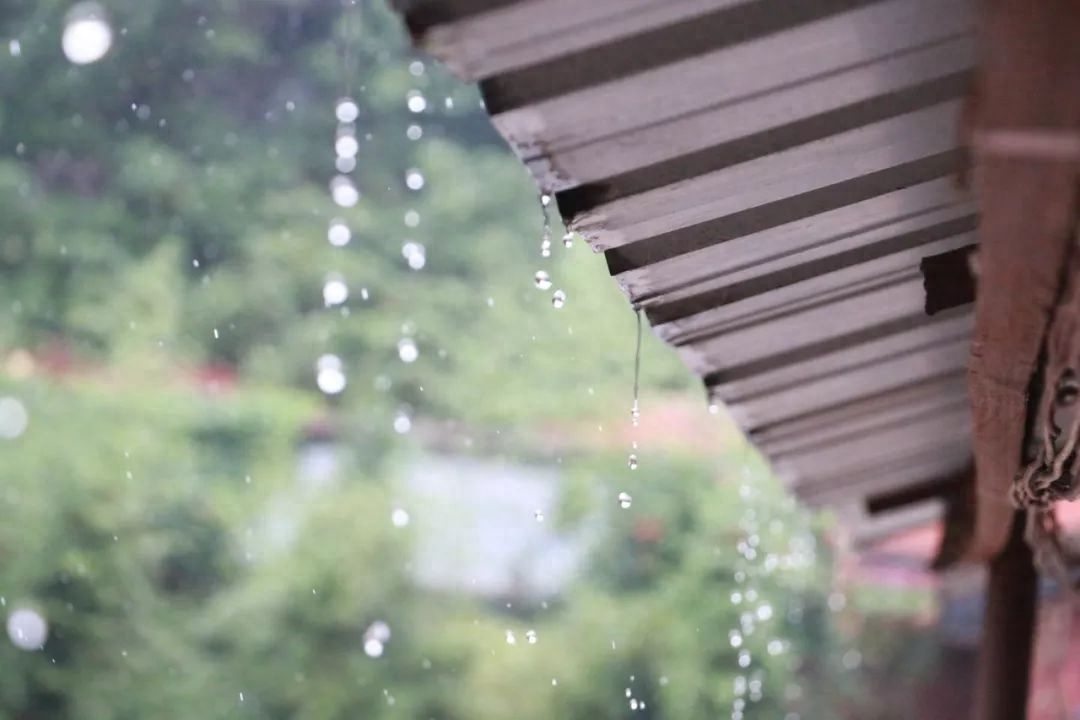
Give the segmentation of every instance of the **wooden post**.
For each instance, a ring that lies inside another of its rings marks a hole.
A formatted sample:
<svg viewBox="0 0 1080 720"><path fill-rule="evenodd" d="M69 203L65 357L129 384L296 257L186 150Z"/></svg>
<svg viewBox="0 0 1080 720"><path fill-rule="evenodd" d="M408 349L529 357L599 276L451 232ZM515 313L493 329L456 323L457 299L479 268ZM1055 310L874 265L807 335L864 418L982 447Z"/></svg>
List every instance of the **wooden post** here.
<svg viewBox="0 0 1080 720"><path fill-rule="evenodd" d="M1003 551L990 563L978 667L975 688L973 720L1022 720L1026 718L1034 640L1037 592L1037 577L1030 549L1023 538L1025 521L1023 514L1017 514L1010 537Z"/></svg>

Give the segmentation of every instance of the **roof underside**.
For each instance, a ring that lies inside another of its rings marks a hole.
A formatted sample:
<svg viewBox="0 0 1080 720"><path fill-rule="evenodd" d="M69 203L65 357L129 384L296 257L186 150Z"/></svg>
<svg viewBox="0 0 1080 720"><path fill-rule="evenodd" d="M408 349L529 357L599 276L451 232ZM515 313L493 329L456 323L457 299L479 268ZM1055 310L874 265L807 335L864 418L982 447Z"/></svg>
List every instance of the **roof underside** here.
<svg viewBox="0 0 1080 720"><path fill-rule="evenodd" d="M973 297L966 256L975 241L976 211L954 181L964 159L957 147L959 110L974 63L974 9L971 0L588 0L434 0L405 4L408 22L419 43L468 79L479 80L493 121L546 191L554 192L565 221L605 255L612 275L661 338L673 345L802 498L811 503L863 507L867 499L890 495L924 498L971 461L971 423L965 383Z"/></svg>

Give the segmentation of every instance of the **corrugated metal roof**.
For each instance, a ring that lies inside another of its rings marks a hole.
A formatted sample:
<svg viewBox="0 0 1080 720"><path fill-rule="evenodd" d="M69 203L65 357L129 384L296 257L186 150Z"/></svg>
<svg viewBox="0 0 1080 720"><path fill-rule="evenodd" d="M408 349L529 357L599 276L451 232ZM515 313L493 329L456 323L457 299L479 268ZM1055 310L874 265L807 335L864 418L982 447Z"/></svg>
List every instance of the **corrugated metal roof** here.
<svg viewBox="0 0 1080 720"><path fill-rule="evenodd" d="M430 0L405 4L406 18L417 41L467 78L479 81L493 121L546 191L554 192L565 221L606 256L611 273L635 306L643 308L655 332L679 351L803 498L813 503L845 503L945 478L961 470L971 459L971 424L964 377L972 322L965 253L974 244L975 210L954 182L964 157L957 146L959 109L974 63L974 8L971 0L518 0Z"/></svg>

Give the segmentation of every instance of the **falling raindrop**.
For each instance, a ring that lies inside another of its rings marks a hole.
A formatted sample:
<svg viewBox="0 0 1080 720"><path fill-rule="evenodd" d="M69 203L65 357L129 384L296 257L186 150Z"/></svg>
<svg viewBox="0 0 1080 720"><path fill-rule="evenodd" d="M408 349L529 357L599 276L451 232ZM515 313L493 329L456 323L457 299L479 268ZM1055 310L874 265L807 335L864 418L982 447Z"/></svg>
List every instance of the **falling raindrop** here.
<svg viewBox="0 0 1080 720"><path fill-rule="evenodd" d="M417 169L414 168L407 171L405 179L406 185L411 191L418 191L424 187L425 179L422 173Z"/></svg>
<svg viewBox="0 0 1080 720"><path fill-rule="evenodd" d="M357 120L359 112L358 106L355 101L348 97L342 97L337 102L335 109L335 115L338 121L342 123L352 123Z"/></svg>
<svg viewBox="0 0 1080 720"><path fill-rule="evenodd" d="M81 65L93 63L103 58L110 48L113 40L113 33L105 18L104 9L95 2L82 2L73 7L68 14L61 41L62 49L68 60L75 64Z"/></svg>
<svg viewBox="0 0 1080 720"><path fill-rule="evenodd" d="M741 634L736 630L730 630L729 633L729 642L732 648L739 648L743 643L743 639Z"/></svg>
<svg viewBox="0 0 1080 720"><path fill-rule="evenodd" d="M750 652L744 649L738 653L738 665L742 668L747 668L751 663L752 658Z"/></svg>
<svg viewBox="0 0 1080 720"><path fill-rule="evenodd" d="M411 90L407 95L407 106L410 111L417 114L425 111L427 107L427 103L422 93L418 90Z"/></svg>
<svg viewBox="0 0 1080 720"><path fill-rule="evenodd" d="M526 631L525 635L528 643L531 644L536 644L538 639L536 631L531 629Z"/></svg>
<svg viewBox="0 0 1080 720"><path fill-rule="evenodd" d="M535 273L534 278L534 282L536 287L541 290L546 290L550 288L552 283L547 272L540 270Z"/></svg>
<svg viewBox="0 0 1080 720"><path fill-rule="evenodd" d="M359 145L354 132L351 128L340 128L335 143L335 152L339 158L354 158L357 154L359 150Z"/></svg>
<svg viewBox="0 0 1080 720"><path fill-rule="evenodd" d="M414 228L418 226L420 222L420 216L418 212L414 210L408 210L405 214L403 219L404 223L407 227Z"/></svg>
<svg viewBox="0 0 1080 720"><path fill-rule="evenodd" d="M771 655L777 655L782 654L784 646L782 641L778 639L773 639L768 642L767 647L767 652Z"/></svg>
<svg viewBox="0 0 1080 720"><path fill-rule="evenodd" d="M414 141L418 140L422 137L423 131L419 125L415 124L410 124L406 130L406 135L408 139Z"/></svg>
<svg viewBox="0 0 1080 720"><path fill-rule="evenodd" d="M330 184L331 195L334 202L341 207L352 207L356 205L360 197L360 193L354 182L349 178L343 175L338 175L333 178Z"/></svg>
<svg viewBox="0 0 1080 720"><path fill-rule="evenodd" d="M397 345L398 354L401 361L407 363L413 363L418 359L419 353L418 348L413 338L405 337L400 339Z"/></svg>
<svg viewBox="0 0 1080 720"><path fill-rule="evenodd" d="M339 305L343 303L348 299L349 293L348 288L342 276L337 274L331 274L326 277L323 288L323 296L325 307L331 307Z"/></svg>
<svg viewBox="0 0 1080 720"><path fill-rule="evenodd" d="M320 390L328 395L340 394L346 387L346 381L341 360L337 355L325 354L318 359L316 366L316 383Z"/></svg>
<svg viewBox="0 0 1080 720"><path fill-rule="evenodd" d="M412 421L408 412L403 409L399 409L396 413L393 423L393 427L396 433L401 434L405 434L409 433L412 427Z"/></svg>
<svg viewBox="0 0 1080 720"><path fill-rule="evenodd" d="M12 397L1 397L0 402L0 438L9 440L17 438L27 429L29 419L27 410L21 401Z"/></svg>
<svg viewBox="0 0 1080 720"><path fill-rule="evenodd" d="M537 522L543 522L545 517L543 511L539 509L534 511L534 517Z"/></svg>
<svg viewBox="0 0 1080 720"><path fill-rule="evenodd" d="M347 157L339 156L335 158L335 169L340 173L352 173L356 168L357 162L355 157Z"/></svg>
<svg viewBox="0 0 1080 720"><path fill-rule="evenodd" d="M351 231L343 219L333 219L330 223L327 234L327 238L331 245L337 247L341 247L346 245L350 242L352 235Z"/></svg>
<svg viewBox="0 0 1080 720"><path fill-rule="evenodd" d="M13 39L9 41L9 52L12 57L17 57L21 56L21 42L17 39Z"/></svg>
<svg viewBox="0 0 1080 720"><path fill-rule="evenodd" d="M629 469L634 470L638 469L638 458L635 453L631 453L628 458L628 465Z"/></svg>
<svg viewBox="0 0 1080 720"><path fill-rule="evenodd" d="M426 252L425 248L422 244L411 241L408 241L402 245L402 254L410 268L414 270L420 270L426 265Z"/></svg>
<svg viewBox="0 0 1080 720"><path fill-rule="evenodd" d="M552 299L552 304L554 308L559 309L563 308L565 304L566 299L566 295L564 291L560 290L556 290L553 294Z"/></svg>
<svg viewBox="0 0 1080 720"><path fill-rule="evenodd" d="M506 630L505 636L505 640L508 645L516 645L516 638L514 632L511 630Z"/></svg>
<svg viewBox="0 0 1080 720"><path fill-rule="evenodd" d="M542 215L542 230L541 255L546 258L550 256L551 240L551 222L549 208L551 201L551 196L546 193L542 193L539 197Z"/></svg>
<svg viewBox="0 0 1080 720"><path fill-rule="evenodd" d="M640 418L639 401L640 374L642 339L642 315L639 308L636 312L636 334L632 400L631 417L632 423L635 427L639 425Z"/></svg>
<svg viewBox="0 0 1080 720"><path fill-rule="evenodd" d="M401 508L395 508L391 514L391 521L394 526L398 528L406 527L410 521L410 516L408 512Z"/></svg>
<svg viewBox="0 0 1080 720"><path fill-rule="evenodd" d="M414 77L418 77L424 74L424 63L418 60L412 61L409 66L409 71Z"/></svg>
<svg viewBox="0 0 1080 720"><path fill-rule="evenodd" d="M381 620L377 620L370 625L365 632L365 637L371 637L385 643L391 638L391 630L388 624Z"/></svg>
<svg viewBox="0 0 1080 720"><path fill-rule="evenodd" d="M384 651L384 646L383 642L374 638L369 638L364 640L364 650L365 654L372 658L377 658L381 657Z"/></svg>
<svg viewBox="0 0 1080 720"><path fill-rule="evenodd" d="M563 235L562 241L565 248L569 249L573 247L574 237L572 232L568 232Z"/></svg>
<svg viewBox="0 0 1080 720"><path fill-rule="evenodd" d="M40 613L32 609L21 608L15 610L9 614L6 626L10 641L19 649L29 651L42 650L48 636L48 623Z"/></svg>
<svg viewBox="0 0 1080 720"><path fill-rule="evenodd" d="M622 509L629 509L632 504L632 496L628 493L623 491L618 494L618 500L619 504Z"/></svg>

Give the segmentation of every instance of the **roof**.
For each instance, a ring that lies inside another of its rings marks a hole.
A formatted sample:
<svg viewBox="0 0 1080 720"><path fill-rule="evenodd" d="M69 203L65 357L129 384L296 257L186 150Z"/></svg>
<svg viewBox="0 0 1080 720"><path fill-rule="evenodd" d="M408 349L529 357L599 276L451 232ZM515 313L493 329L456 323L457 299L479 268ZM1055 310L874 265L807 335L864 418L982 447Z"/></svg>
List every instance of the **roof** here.
<svg viewBox="0 0 1080 720"><path fill-rule="evenodd" d="M971 462L971 423L965 383L973 292L967 257L975 241L976 210L955 181L965 159L957 144L961 104L974 64L974 8L971 0L665 0L422 0L399 3L418 42L465 77L479 82L494 123L546 191L554 193L565 222L605 255L611 275L661 338L672 345L804 500L863 509L867 499L906 493L922 500Z"/></svg>

